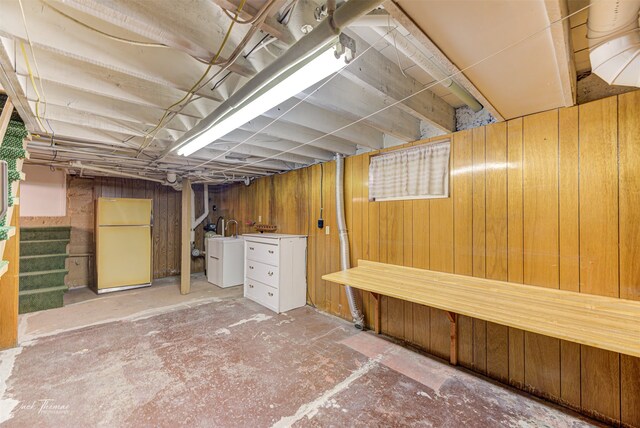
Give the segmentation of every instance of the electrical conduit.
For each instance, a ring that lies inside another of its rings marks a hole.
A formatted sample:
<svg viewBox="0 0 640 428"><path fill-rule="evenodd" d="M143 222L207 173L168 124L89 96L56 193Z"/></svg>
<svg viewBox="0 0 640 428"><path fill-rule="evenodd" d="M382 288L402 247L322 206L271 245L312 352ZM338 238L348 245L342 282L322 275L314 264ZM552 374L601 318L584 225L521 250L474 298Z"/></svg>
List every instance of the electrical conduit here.
<svg viewBox="0 0 640 428"><path fill-rule="evenodd" d="M336 209L340 248L340 253L341 269L346 270L350 268L350 256L348 232L346 227L344 205L344 157L340 154L336 154ZM357 301L354 289L348 285L345 285L345 289L351 314L356 328L364 329L364 318L358 301Z"/></svg>

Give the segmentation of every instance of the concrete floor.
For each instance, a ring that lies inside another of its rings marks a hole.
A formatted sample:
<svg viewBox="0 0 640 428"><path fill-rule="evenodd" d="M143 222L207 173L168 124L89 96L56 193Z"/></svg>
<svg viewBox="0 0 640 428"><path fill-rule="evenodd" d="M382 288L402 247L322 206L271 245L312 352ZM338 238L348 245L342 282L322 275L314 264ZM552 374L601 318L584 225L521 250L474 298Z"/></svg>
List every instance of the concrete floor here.
<svg viewBox="0 0 640 428"><path fill-rule="evenodd" d="M21 317L21 347L0 353L0 421L6 427L61 426L261 426L362 426L571 427L594 426L587 419L407 349L381 337L354 329L350 324L307 307L278 315L242 297L241 287L222 290L205 282L203 275L194 277L191 295L179 296L176 278L160 281L150 288L97 297L79 290L68 294L70 304L63 308L28 315Z"/></svg>

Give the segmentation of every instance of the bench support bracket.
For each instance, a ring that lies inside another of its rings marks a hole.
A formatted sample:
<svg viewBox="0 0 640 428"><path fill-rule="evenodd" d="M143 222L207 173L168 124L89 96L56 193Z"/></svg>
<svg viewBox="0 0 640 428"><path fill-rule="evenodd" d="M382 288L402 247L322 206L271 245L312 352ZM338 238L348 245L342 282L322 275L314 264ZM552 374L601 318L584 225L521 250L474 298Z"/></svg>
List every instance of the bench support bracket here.
<svg viewBox="0 0 640 428"><path fill-rule="evenodd" d="M375 301L374 320L374 330L376 334L380 334L381 330L381 297L379 294L375 293L371 293Z"/></svg>
<svg viewBox="0 0 640 428"><path fill-rule="evenodd" d="M448 317L450 321L450 364L457 365L457 322L458 314L451 312L447 312Z"/></svg>

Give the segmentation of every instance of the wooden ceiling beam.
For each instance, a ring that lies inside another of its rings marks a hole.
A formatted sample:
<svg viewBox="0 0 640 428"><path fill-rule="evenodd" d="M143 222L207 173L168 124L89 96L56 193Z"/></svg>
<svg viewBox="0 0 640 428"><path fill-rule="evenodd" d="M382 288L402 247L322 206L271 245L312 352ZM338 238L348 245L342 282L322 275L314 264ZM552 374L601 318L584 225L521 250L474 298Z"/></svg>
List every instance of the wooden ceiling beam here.
<svg viewBox="0 0 640 428"><path fill-rule="evenodd" d="M378 130L371 127L364 123L359 123L351 125L351 121L340 114L314 105L310 103L296 99L290 99L264 114L267 118L274 119L280 117L285 111L294 108L279 119L281 121L300 125L325 133L333 132L347 125L350 125L346 128L331 134L364 147L368 147L375 150L379 149L383 147L383 133Z"/></svg>
<svg viewBox="0 0 640 428"><path fill-rule="evenodd" d="M314 105L342 115L351 122L368 116L376 111L385 110L359 122L404 141L414 141L420 139L420 123L419 119L394 106L390 107L391 102L363 85L356 83L342 76L336 76L327 83L321 82L309 88L295 97L303 98L309 95L305 100Z"/></svg>
<svg viewBox="0 0 640 428"><path fill-rule="evenodd" d="M334 152L350 155L355 154L356 148L356 144L334 136L324 136L324 133L302 126L279 121L272 124L263 130L272 120L263 116L258 116L240 127L243 131L255 132L277 138L281 138L299 143L322 148Z"/></svg>
<svg viewBox="0 0 640 428"><path fill-rule="evenodd" d="M344 68L342 74L351 80L356 80L365 84L379 93L381 97L390 98L391 102L399 102L398 107L418 118L430 123L446 132L455 131L455 110L448 103L411 77L403 74L398 65L387 58L375 49L366 50L369 46L364 40L352 32L348 35L355 40L358 53L362 52L353 63Z"/></svg>

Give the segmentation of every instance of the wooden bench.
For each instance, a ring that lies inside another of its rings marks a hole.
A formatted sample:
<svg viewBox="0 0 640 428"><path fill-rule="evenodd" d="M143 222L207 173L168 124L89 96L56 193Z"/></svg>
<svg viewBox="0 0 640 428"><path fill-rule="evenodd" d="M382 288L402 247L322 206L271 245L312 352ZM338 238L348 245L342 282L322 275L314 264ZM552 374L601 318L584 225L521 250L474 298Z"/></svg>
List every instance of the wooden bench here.
<svg viewBox="0 0 640 428"><path fill-rule="evenodd" d="M448 312L451 331L451 364L457 364L457 316L462 315L556 338L633 356L640 357L640 302L506 282L360 260L357 267L323 276L324 280L371 292L376 300L374 319L374 330L380 334L381 296L387 296L436 308Z"/></svg>

